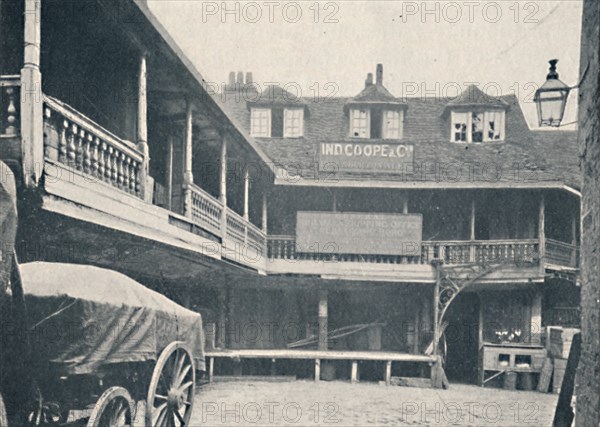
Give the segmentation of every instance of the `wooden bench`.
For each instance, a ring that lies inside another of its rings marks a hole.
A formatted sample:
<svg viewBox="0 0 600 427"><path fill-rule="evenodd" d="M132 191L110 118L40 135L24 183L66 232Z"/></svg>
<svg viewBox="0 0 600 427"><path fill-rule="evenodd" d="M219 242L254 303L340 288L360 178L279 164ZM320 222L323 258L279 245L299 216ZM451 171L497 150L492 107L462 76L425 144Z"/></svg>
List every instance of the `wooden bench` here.
<svg viewBox="0 0 600 427"><path fill-rule="evenodd" d="M351 382L358 382L358 361L372 361L385 362L384 378L386 385L390 384L393 362L407 362L426 363L433 368L438 362L439 358L435 356L403 353L371 351L332 351L310 350L268 349L243 349L241 350L217 350L209 351L204 355L208 358L209 372L209 381L214 377L214 358L243 359L272 359L314 360L315 381L320 381L321 365L321 360L340 360L351 361ZM435 369L431 369L432 375L432 386L435 387L434 374Z"/></svg>

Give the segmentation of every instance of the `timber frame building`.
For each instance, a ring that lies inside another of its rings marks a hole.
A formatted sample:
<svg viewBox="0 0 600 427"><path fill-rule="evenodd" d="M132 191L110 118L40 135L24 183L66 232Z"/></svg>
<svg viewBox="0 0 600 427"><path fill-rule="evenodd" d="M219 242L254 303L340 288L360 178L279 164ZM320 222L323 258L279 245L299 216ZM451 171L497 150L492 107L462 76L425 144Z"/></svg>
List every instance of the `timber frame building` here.
<svg viewBox="0 0 600 427"><path fill-rule="evenodd" d="M536 372L543 349L541 338L545 325L577 326L579 298L577 283L580 202L576 132L530 131L516 97L490 98L472 86L456 99L403 99L394 97L383 85L383 67L367 77L364 90L353 98L299 99L277 86L259 90L249 75L233 74L221 94L210 94L204 80L141 0L70 2L62 0L13 0L0 2L0 156L19 176L19 261L41 260L93 264L122 272L204 315L211 370L221 373L277 373L320 378L321 361L327 361L328 376L338 366L337 376L389 381L391 375L421 372L419 364L438 364L436 341L444 342L446 371L450 377L482 384L487 373L506 366Z"/></svg>

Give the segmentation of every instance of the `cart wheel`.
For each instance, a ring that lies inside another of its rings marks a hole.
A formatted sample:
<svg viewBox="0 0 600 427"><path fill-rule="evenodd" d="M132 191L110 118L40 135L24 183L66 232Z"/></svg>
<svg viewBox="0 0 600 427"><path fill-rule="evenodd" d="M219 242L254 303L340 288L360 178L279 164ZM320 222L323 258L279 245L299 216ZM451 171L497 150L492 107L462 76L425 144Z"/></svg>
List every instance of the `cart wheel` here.
<svg viewBox="0 0 600 427"><path fill-rule="evenodd" d="M106 427L131 426L133 419L132 415L133 411L133 401L128 391L122 387L115 386L106 390L98 400L91 414L87 427Z"/></svg>
<svg viewBox="0 0 600 427"><path fill-rule="evenodd" d="M195 383L195 369L193 357L182 342L173 342L163 350L155 366L147 395L146 414L146 426L153 427L188 426L192 411Z"/></svg>

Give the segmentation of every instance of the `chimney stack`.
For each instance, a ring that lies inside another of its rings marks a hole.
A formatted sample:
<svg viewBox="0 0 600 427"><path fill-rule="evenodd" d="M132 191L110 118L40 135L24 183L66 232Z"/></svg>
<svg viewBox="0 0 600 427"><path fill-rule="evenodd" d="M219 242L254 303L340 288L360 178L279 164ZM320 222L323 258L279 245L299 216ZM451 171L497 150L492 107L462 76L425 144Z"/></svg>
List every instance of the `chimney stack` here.
<svg viewBox="0 0 600 427"><path fill-rule="evenodd" d="M376 84L380 86L382 85L383 77L383 65L381 64L377 64L376 75Z"/></svg>
<svg viewBox="0 0 600 427"><path fill-rule="evenodd" d="M372 86L373 84L373 75L372 73L368 73L367 76L367 78L365 82L365 87Z"/></svg>
<svg viewBox="0 0 600 427"><path fill-rule="evenodd" d="M246 85L250 85L253 84L253 76L252 72L246 72Z"/></svg>
<svg viewBox="0 0 600 427"><path fill-rule="evenodd" d="M229 74L228 83L228 87L230 88L234 88L235 86L235 72L231 71Z"/></svg>
<svg viewBox="0 0 600 427"><path fill-rule="evenodd" d="M244 85L244 76L242 71L238 71L237 76L237 83L238 83L240 87Z"/></svg>

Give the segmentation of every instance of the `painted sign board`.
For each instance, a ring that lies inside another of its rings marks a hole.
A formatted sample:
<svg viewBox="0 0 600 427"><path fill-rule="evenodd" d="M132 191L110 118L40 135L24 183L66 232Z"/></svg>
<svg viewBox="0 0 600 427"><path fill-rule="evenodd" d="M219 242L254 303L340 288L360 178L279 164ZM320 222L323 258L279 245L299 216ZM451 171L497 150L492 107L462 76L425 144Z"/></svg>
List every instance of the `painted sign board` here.
<svg viewBox="0 0 600 427"><path fill-rule="evenodd" d="M339 212L311 212L301 211L297 213L296 236L297 252L316 252L334 254L395 255L419 256L421 251L422 229L422 214L349 213Z"/></svg>
<svg viewBox="0 0 600 427"><path fill-rule="evenodd" d="M319 168L321 171L360 172L374 172L401 173L407 169L407 165L413 163L414 159L414 146L410 144L389 143L381 141L357 141L331 142L319 142Z"/></svg>

